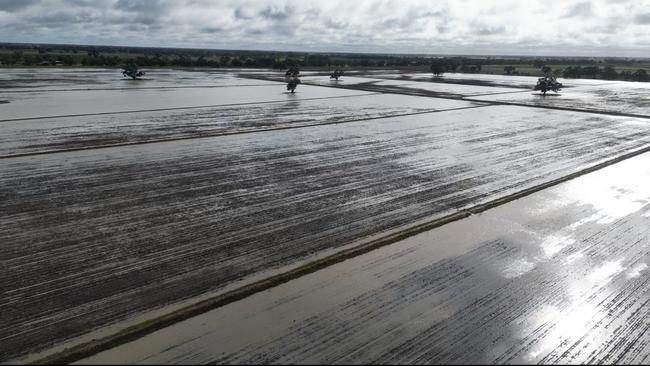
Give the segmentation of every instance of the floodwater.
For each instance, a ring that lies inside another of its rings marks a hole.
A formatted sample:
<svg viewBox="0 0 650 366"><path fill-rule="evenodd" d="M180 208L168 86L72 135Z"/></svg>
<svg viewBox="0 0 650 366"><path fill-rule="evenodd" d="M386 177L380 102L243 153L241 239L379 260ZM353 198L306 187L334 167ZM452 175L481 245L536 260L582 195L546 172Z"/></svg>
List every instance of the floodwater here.
<svg viewBox="0 0 650 366"><path fill-rule="evenodd" d="M538 77L534 76L503 75L483 74L445 73L441 78L436 78L443 82L455 82L471 84L475 81L485 83L485 85L526 88L531 89L537 84ZM611 81L590 79L569 79L559 78L558 81L562 82L564 86L569 87L589 85L593 86L598 85L611 83ZM403 74L386 74L385 77L397 79L409 79L421 81L432 81L432 73L405 73Z"/></svg>
<svg viewBox="0 0 650 366"><path fill-rule="evenodd" d="M301 127L320 124L341 123L360 120L475 107L476 103L461 101L370 93L347 95L343 92L342 96L304 99L297 97L282 97L283 101L237 105L191 108L157 111L39 119L1 122L3 133L0 137L0 156L57 151L113 145L161 141L174 139L202 137L245 132L263 131L280 128Z"/></svg>
<svg viewBox="0 0 650 366"><path fill-rule="evenodd" d="M85 364L123 363L136 364L428 364L557 363L586 364L601 363L645 364L650 360L647 331L649 325L650 277L649 266L650 220L650 155L646 154L508 204L419 235L328 268L159 331L138 340L81 361Z"/></svg>
<svg viewBox="0 0 650 366"><path fill-rule="evenodd" d="M579 86L571 88L566 88L560 91L559 96L552 93L542 96L532 92L513 94L490 95L477 97L476 99L490 101L514 102L534 106L543 106L586 109L608 112L614 112L650 116L650 83L632 82L614 82L604 84L588 86Z"/></svg>
<svg viewBox="0 0 650 366"><path fill-rule="evenodd" d="M115 89L162 88L168 87L177 88L204 86L216 87L223 86L236 86L266 84L262 81L251 79L236 78L236 72L212 71L188 71L169 69L148 70L147 74L140 80L133 80L120 77L120 71L115 69L69 69L49 68L47 69L3 69L0 75L0 89L14 93L28 91L92 90Z"/></svg>
<svg viewBox="0 0 650 366"><path fill-rule="evenodd" d="M487 95L495 95L525 92L520 88L492 87L477 85L470 85L446 83L426 81L409 82L405 82L401 80L384 80L373 84L379 86L385 86L398 87L406 89L423 90L436 92L442 94L464 97Z"/></svg>
<svg viewBox="0 0 650 366"><path fill-rule="evenodd" d="M372 83L301 85L295 95L287 94L283 83L245 78L239 72L170 72L163 88L153 71L138 89L125 90L104 71L74 72L79 83L103 85L95 90L70 90L76 81L66 84L65 72L48 71L52 84L42 80L35 91L28 76L2 77L14 88L0 94L9 104L0 104L0 263L3 294L0 300L0 361L33 353L106 327L124 327L131 320L207 294L214 294L387 232L399 230L520 191L650 145L649 119L498 104L491 101L462 100L475 94L511 95L509 88L478 85L442 85L457 93L448 98L406 95L417 89L401 87L401 80L365 90ZM260 71L256 75L277 77L278 73Z"/></svg>
<svg viewBox="0 0 650 366"><path fill-rule="evenodd" d="M9 104L3 104L0 117L0 122L8 120L91 114L118 113L166 109L189 108L235 104L274 102L285 102L289 97L293 100L336 97L367 94L359 91L315 87L304 85L300 87L302 94L287 96L284 84L266 81L267 85L222 87L218 88L206 87L154 89L138 89L81 91L77 90L65 91L18 93L0 93L0 98L8 100Z"/></svg>

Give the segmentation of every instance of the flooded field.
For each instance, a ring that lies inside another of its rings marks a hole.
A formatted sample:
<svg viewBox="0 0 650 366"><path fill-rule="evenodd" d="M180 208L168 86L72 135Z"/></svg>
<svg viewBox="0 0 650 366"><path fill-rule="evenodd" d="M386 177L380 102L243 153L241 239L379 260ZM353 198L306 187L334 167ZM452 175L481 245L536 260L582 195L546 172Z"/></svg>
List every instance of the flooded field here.
<svg viewBox="0 0 650 366"><path fill-rule="evenodd" d="M509 94L482 96L476 99L493 101L514 102L534 106L544 106L586 109L599 111L616 112L646 116L650 116L650 83L628 82L609 82L611 83L589 86L580 86L563 89L558 96L551 94L544 97L530 93Z"/></svg>
<svg viewBox="0 0 650 366"><path fill-rule="evenodd" d="M183 108L171 110L78 116L1 122L3 133L0 137L0 156L57 151L113 145L160 141L287 128L354 121L369 119L476 107L483 104L462 101L413 97L397 95L361 94L347 95L343 92L341 96L303 99L293 96L283 97L284 101L207 107ZM282 86L274 85L278 94Z"/></svg>
<svg viewBox="0 0 650 366"><path fill-rule="evenodd" d="M539 77L528 76L506 75L476 74L452 73L446 73L441 77L434 78L431 73L408 73L390 74L381 74L381 76L389 79L404 80L411 80L448 83L457 83L471 85L476 83L487 86L512 87L528 89L533 89ZM569 88L576 86L593 86L612 83L612 81L589 79L570 79L558 78L563 85Z"/></svg>
<svg viewBox="0 0 650 366"><path fill-rule="evenodd" d="M3 104L0 122L9 120L82 115L165 110L253 103L284 102L291 100L325 98L369 94L359 91L315 87L306 85L301 87L303 93L287 96L284 92L284 85L268 81L266 85L225 87L215 88L207 87L151 89L139 89L80 91L64 91L17 93L0 92L0 98L7 100L9 104Z"/></svg>
<svg viewBox="0 0 650 366"><path fill-rule="evenodd" d="M3 75L0 108L0 269L3 295L0 300L0 361L21 357L105 327L125 328L128 321L207 294L216 294L376 236L398 231L521 191L650 146L650 119L544 108L504 105L500 101L533 98L530 91L519 88L521 80L499 81L500 86L392 80L391 72L359 75L331 83L326 76L306 75L296 94L287 94L281 74L266 72L164 70L152 72L134 88L123 88L126 81L106 70L14 70ZM644 84L617 83L619 99L607 98L610 104L598 104L587 96L605 85L582 85L567 89L567 100L581 94L587 108L650 114L643 103ZM363 265L355 269L361 277L377 273ZM390 311L390 306L377 302L377 312ZM470 250L467 261L481 257ZM238 355L223 360L244 361Z"/></svg>
<svg viewBox="0 0 650 366"><path fill-rule="evenodd" d="M0 91L5 90L15 93L26 91L96 90L111 89L166 88L164 87L178 88L202 86L216 87L223 86L227 87L248 85L253 86L265 83L258 80L237 78L236 72L211 71L195 71L187 72L182 70L164 69L159 69L151 71L140 80L133 80L120 77L119 69L77 69L69 68L63 69L49 68L47 69L3 69L0 75Z"/></svg>
<svg viewBox="0 0 650 366"><path fill-rule="evenodd" d="M475 216L445 226L336 265L233 304L180 323L110 351L82 360L83 364L127 363L144 364L156 363L243 364L548 364L635 364L648 362L647 337L650 291L649 255L650 229L650 156L646 154Z"/></svg>

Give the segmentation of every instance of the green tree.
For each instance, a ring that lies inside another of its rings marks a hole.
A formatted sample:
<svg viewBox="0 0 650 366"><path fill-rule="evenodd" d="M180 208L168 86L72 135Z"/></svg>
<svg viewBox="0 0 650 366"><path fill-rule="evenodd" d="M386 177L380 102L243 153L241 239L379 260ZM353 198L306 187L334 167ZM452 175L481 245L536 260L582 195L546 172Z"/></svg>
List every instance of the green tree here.
<svg viewBox="0 0 650 366"><path fill-rule="evenodd" d="M340 77L344 74L344 71L339 69L337 69L331 74L330 79L336 79L334 80L338 81Z"/></svg>
<svg viewBox="0 0 650 366"><path fill-rule="evenodd" d="M534 89L536 91L541 91L544 96L548 91L552 91L556 93L560 91L563 86L562 83L557 82L556 77L549 75L544 76L546 77L539 78L537 84Z"/></svg>
<svg viewBox="0 0 650 366"><path fill-rule="evenodd" d="M299 68L296 66L292 66L285 72L285 77L287 81L287 90L291 92L293 94L298 85L301 84L301 81L298 76L299 76L300 72Z"/></svg>
<svg viewBox="0 0 650 366"><path fill-rule="evenodd" d="M134 80L145 75L146 73L142 71L139 70L138 66L134 63L130 63L124 66L123 67L123 76L132 78Z"/></svg>
<svg viewBox="0 0 650 366"><path fill-rule="evenodd" d="M632 74L634 80L641 82L648 81L650 80L650 79L645 69L639 69Z"/></svg>
<svg viewBox="0 0 650 366"><path fill-rule="evenodd" d="M430 69L432 73L435 77L439 77L443 75L447 70L447 65L445 60L439 59L437 59L432 62Z"/></svg>
<svg viewBox="0 0 650 366"><path fill-rule="evenodd" d="M511 66L506 66L505 68L504 66L504 71L506 74L507 75L511 75L515 72L516 68L517 67Z"/></svg>
<svg viewBox="0 0 650 366"><path fill-rule="evenodd" d="M619 75L611 65L609 65L604 67L600 73L602 78L608 80L612 80L617 79Z"/></svg>
<svg viewBox="0 0 650 366"><path fill-rule="evenodd" d="M292 93L294 93L298 85L301 84L301 80L297 77L290 77L287 83L287 90L291 92Z"/></svg>
<svg viewBox="0 0 650 366"><path fill-rule="evenodd" d="M300 73L300 71L298 67L296 66L292 66L290 67L289 67L285 74L286 77L298 77Z"/></svg>

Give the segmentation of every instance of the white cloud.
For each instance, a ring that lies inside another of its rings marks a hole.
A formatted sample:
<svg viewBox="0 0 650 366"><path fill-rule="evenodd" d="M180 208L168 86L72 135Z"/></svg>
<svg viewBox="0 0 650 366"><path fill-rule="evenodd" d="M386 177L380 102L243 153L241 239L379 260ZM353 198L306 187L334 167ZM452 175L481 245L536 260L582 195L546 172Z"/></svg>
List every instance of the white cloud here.
<svg viewBox="0 0 650 366"><path fill-rule="evenodd" d="M553 2L538 0L521 1L515 0L451 0L431 2L424 0L371 0L363 1L333 0L329 1L301 0L268 1L254 0L39 0L0 0L0 41L11 42L112 44L116 45L283 50L385 52L389 53L516 54L643 56L649 55L650 34L647 30L649 1L573 1Z"/></svg>

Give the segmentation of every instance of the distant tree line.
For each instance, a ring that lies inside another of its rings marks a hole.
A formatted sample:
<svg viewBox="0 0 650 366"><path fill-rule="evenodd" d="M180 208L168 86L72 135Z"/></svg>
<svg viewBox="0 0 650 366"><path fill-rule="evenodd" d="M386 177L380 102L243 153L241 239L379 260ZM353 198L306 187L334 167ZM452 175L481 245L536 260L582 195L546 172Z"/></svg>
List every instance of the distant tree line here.
<svg viewBox="0 0 650 366"><path fill-rule="evenodd" d="M622 58L542 57L453 56L437 57L421 55L363 54L339 53L314 53L194 49L154 48L103 46L14 44L0 43L0 66L30 66L49 65L103 67L119 67L132 63L144 68L167 67L256 68L286 70L289 66L304 67L329 67L330 71L345 68L361 68L384 67L409 68L423 70L430 67L433 73L439 75L445 72L479 73L485 71L488 65L498 65L508 75L525 74L518 71L516 67L528 67L532 65L540 69L546 65L565 65L556 76L576 78L594 78L648 81L647 71L640 68L635 70L634 66L639 60ZM618 71L611 65L621 66L624 70Z"/></svg>
<svg viewBox="0 0 650 366"><path fill-rule="evenodd" d="M548 66L542 64L539 68L541 72L545 75L553 73L556 76L561 76L565 78L585 78L611 80L621 80L645 82L650 81L650 77L645 69L638 69L634 71L624 70L617 72L613 66L607 65L603 67L595 66L569 66L563 69L557 69L553 70ZM506 75L518 74L515 66L506 66L503 70Z"/></svg>
<svg viewBox="0 0 650 366"><path fill-rule="evenodd" d="M650 79L645 69L639 69L634 71L626 70L618 72L611 66L609 65L602 68L595 66L588 66L584 67L578 66L571 66L564 69L561 75L566 78L590 78L597 79L614 80L618 79L643 82L650 81Z"/></svg>
<svg viewBox="0 0 650 366"><path fill-rule="evenodd" d="M343 53L321 54L290 52L244 51L185 49L161 48L143 48L133 47L54 45L43 46L35 45L0 44L0 63L5 66L32 66L44 63L59 64L67 66L86 66L119 67L125 64L134 63L142 67L169 67L264 68L285 69L291 66L308 67L340 67L344 66L357 67L417 66L425 66L430 63L431 57L423 56L363 54L347 54Z"/></svg>

